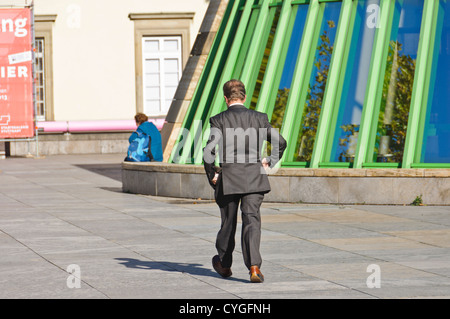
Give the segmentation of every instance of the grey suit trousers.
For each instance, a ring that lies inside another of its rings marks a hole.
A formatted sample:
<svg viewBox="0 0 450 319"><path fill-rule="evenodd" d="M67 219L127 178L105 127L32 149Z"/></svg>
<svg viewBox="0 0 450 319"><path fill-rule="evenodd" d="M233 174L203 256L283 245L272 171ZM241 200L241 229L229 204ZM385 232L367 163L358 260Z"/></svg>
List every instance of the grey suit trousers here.
<svg viewBox="0 0 450 319"><path fill-rule="evenodd" d="M216 193L216 202L220 209L222 223L216 239L216 248L223 267L227 268L231 267L233 261L232 254L235 247L235 236L237 224L237 216L239 205L242 213L242 220L241 243L244 262L248 269L252 266L256 266L261 267L262 259L260 254L261 226L260 207L264 197L264 193L237 194L223 195L220 182Z"/></svg>

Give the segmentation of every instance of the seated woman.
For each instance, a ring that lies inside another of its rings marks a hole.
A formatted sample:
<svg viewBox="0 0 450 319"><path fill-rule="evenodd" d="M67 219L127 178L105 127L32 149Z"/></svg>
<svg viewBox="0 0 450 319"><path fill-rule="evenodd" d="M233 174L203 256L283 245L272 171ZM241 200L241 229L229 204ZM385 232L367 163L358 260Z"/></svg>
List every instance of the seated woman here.
<svg viewBox="0 0 450 319"><path fill-rule="evenodd" d="M130 145L143 134L147 135L149 138L149 145L144 147L149 147L148 157L148 161L156 161L163 162L163 157L162 146L161 135L158 129L153 123L148 121L148 117L142 113L137 113L135 116L136 125L138 126L136 131L132 133L129 139ZM130 159L130 150L126 160L129 161L144 161L142 160Z"/></svg>

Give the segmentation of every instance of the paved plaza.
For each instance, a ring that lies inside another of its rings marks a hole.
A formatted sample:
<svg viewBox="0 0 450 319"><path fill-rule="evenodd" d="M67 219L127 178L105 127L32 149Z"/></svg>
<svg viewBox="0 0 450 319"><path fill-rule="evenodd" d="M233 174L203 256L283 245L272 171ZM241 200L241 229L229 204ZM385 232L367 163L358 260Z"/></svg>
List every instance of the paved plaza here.
<svg viewBox="0 0 450 319"><path fill-rule="evenodd" d="M240 227L237 234L232 277L224 280L211 268L211 258L216 253L214 243L220 224L219 210L214 202L204 200L165 198L123 193L121 181L121 154L108 155L62 155L39 158L8 158L0 162L0 298L115 299L127 298L166 299L271 299L334 298L357 299L396 298L450 298L450 206L418 206L320 205L264 203L262 209L262 270L266 281L261 284L252 284L242 259L240 245Z"/></svg>

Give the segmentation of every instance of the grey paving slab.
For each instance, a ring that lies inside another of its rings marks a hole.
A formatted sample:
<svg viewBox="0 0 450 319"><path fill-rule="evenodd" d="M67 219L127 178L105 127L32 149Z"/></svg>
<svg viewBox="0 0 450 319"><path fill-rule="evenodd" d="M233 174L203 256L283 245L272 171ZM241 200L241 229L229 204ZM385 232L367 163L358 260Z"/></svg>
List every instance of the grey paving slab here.
<svg viewBox="0 0 450 319"><path fill-rule="evenodd" d="M134 195L121 192L121 164L123 154L111 155L64 155L41 158L8 158L0 162L0 298L120 299L124 298L169 299L336 299L421 298L450 298L450 207L445 206L319 205L264 203L261 211L263 224L261 248L263 260L262 270L266 279L263 284L252 284L242 260L238 227L232 277L224 280L211 268L211 259L215 252L214 242L220 223L220 213L213 201ZM380 288L369 288L373 273L371 265L378 266ZM80 271L76 278L67 268L72 265L78 266ZM68 279L79 280L80 287L69 288Z"/></svg>

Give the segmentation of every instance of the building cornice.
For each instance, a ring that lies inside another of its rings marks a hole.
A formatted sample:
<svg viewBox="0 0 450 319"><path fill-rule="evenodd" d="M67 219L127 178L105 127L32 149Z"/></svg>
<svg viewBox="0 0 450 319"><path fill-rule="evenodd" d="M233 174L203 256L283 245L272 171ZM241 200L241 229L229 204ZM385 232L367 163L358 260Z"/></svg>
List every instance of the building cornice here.
<svg viewBox="0 0 450 319"><path fill-rule="evenodd" d="M169 13L161 12L159 13L130 13L129 15L129 19L132 20L159 20L178 19L193 19L196 13L192 12L185 12Z"/></svg>

